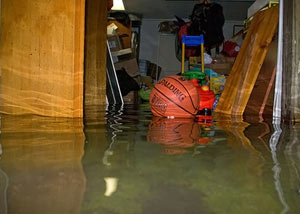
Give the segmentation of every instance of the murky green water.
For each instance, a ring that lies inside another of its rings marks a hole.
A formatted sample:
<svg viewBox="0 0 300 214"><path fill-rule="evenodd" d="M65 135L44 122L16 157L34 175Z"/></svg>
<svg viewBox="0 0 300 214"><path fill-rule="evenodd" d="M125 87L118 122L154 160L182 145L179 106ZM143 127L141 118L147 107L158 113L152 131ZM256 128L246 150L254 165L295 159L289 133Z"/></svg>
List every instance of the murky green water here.
<svg viewBox="0 0 300 214"><path fill-rule="evenodd" d="M236 214L259 213L300 213L300 144L299 140L300 126L284 126L274 131L274 127L269 122L244 122L237 120L221 120L205 125L189 120L153 118L148 106L142 105L138 107L129 107L121 110L117 108L109 110L104 119L104 112L90 109L86 121L32 116L17 117L1 115L1 127L0 192L0 213L19 214L35 213L68 214L163 214L224 213Z"/></svg>

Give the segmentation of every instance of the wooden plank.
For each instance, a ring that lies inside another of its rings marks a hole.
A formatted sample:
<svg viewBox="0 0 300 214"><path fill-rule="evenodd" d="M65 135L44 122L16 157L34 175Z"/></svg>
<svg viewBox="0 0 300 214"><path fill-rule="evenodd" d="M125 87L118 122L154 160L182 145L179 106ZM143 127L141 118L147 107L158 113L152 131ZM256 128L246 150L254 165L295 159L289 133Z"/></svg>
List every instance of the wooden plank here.
<svg viewBox="0 0 300 214"><path fill-rule="evenodd" d="M74 109L74 116L77 117L83 117L83 100L84 93L83 95L84 75L83 73L84 69L84 40L85 34L84 36L85 28L85 1L87 0L75 0L76 6L75 11L76 9L75 24L75 39L78 43L75 47L74 66L74 70L76 71L80 71L82 72L77 72L74 76L74 84L76 84L74 88L74 99L75 97L74 104L75 108Z"/></svg>
<svg viewBox="0 0 300 214"><path fill-rule="evenodd" d="M272 114L273 105L267 105L267 102L272 89L274 84L276 70L277 60L277 52L278 40L274 39L270 45L268 52L262 66L257 79L250 97L245 110L245 114L253 114L262 116L264 112L273 115ZM265 109L266 105L269 109L265 112Z"/></svg>
<svg viewBox="0 0 300 214"><path fill-rule="evenodd" d="M106 102L106 57L107 25L107 1L97 0L86 0L86 20L85 43L85 99L84 104L85 106L92 105L104 105Z"/></svg>
<svg viewBox="0 0 300 214"><path fill-rule="evenodd" d="M126 48L128 49L124 49L117 51L115 51L111 52L112 56L120 56L128 54L131 54L132 52L131 48Z"/></svg>
<svg viewBox="0 0 300 214"><path fill-rule="evenodd" d="M278 23L278 5L267 10L261 11L255 15L249 29L241 48L240 52L236 59L231 72L227 80L225 87L215 111L218 112L228 114L242 115L248 101L262 64L266 55L269 45L271 42Z"/></svg>
<svg viewBox="0 0 300 214"><path fill-rule="evenodd" d="M82 103L83 93L83 54L84 10L85 0L55 0L51 1L39 0L35 1L25 0L2 0L1 24L2 32L0 43L0 55L2 75L1 80L1 112L9 114L34 114L59 117L83 117L83 107Z"/></svg>

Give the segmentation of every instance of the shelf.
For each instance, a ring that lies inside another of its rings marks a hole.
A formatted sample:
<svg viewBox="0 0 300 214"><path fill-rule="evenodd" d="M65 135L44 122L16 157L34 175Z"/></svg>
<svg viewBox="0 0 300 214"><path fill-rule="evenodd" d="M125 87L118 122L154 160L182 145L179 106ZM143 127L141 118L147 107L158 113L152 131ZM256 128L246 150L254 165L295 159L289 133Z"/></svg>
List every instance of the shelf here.
<svg viewBox="0 0 300 214"><path fill-rule="evenodd" d="M124 49L117 51L111 52L112 56L120 56L128 54L131 54L132 52L131 48L126 48L128 49Z"/></svg>

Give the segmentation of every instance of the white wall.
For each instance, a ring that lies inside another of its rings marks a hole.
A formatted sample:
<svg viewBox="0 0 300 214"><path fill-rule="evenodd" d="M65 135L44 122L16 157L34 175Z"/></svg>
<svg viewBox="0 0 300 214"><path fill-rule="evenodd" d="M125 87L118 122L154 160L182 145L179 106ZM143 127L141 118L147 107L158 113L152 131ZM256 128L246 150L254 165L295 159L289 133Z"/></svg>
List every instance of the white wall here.
<svg viewBox="0 0 300 214"><path fill-rule="evenodd" d="M158 26L160 22L165 21L169 21L162 19L143 19L142 24L141 31L140 54L140 59L145 59L157 64L162 67L162 72L161 77L179 73L181 70L181 63L177 59L175 55L175 35L169 34L160 34L158 31ZM233 25L243 25L243 21L226 21L223 30L225 40L231 39L233 32Z"/></svg>
<svg viewBox="0 0 300 214"><path fill-rule="evenodd" d="M165 76L167 75L179 73L181 64L177 59L175 55L175 35L171 34L160 34L158 31L158 27L159 23L167 20L161 20L163 19L158 20L152 19L147 20L143 19L142 24L141 32L140 55L140 59L145 59L157 64L162 67L162 71L161 76Z"/></svg>

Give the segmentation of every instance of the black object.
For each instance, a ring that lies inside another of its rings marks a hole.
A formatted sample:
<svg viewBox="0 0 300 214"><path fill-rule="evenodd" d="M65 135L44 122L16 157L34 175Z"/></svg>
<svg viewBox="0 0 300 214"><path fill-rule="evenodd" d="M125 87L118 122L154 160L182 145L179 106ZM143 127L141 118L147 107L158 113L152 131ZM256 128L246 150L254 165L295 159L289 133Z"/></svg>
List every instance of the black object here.
<svg viewBox="0 0 300 214"><path fill-rule="evenodd" d="M179 27L181 27L187 23L181 18L175 15L176 21L174 21L174 25L175 24Z"/></svg>
<svg viewBox="0 0 300 214"><path fill-rule="evenodd" d="M117 70L116 72L122 95L122 96L126 96L130 91L136 91L140 89L140 88L137 82L128 74L124 68L121 68L121 70Z"/></svg>
<svg viewBox="0 0 300 214"><path fill-rule="evenodd" d="M221 5L216 3L209 3L205 2L205 3L196 4L193 9L192 15L190 16L191 24L188 28L188 35L197 35L204 34L204 44L206 48L207 53L210 54L210 51L215 45L217 53L219 53L219 46L223 43L224 39L223 30L223 26L225 22L224 14L223 13L223 9Z"/></svg>
<svg viewBox="0 0 300 214"><path fill-rule="evenodd" d="M211 55L211 49L216 46L216 53L219 54L219 46L224 42L223 28L225 21L222 5L215 3L211 3L203 2L205 3L196 4L193 9L192 15L190 17L190 22L185 23L185 21L175 15L176 21L173 22L178 25L180 28L175 38L175 54L177 59L181 62L182 52L181 41L182 35L199 35L203 34L204 38L204 45L207 53ZM187 47L185 56L187 60L189 56L198 56L201 54L201 50L200 46L196 47Z"/></svg>
<svg viewBox="0 0 300 214"><path fill-rule="evenodd" d="M210 116L212 115L212 110L207 108L204 108L198 112L197 115Z"/></svg>

